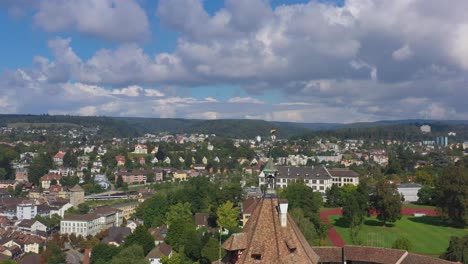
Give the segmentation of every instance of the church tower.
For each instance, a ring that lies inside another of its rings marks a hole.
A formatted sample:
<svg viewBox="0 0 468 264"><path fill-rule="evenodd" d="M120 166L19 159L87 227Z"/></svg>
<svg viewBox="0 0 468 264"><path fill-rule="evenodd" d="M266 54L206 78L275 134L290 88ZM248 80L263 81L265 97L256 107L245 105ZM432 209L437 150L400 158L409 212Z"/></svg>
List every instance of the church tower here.
<svg viewBox="0 0 468 264"><path fill-rule="evenodd" d="M268 161L259 176L259 182L260 186L264 192L265 195L272 196L276 196L277 192L276 179L278 175L278 170L276 166L272 157L272 151L273 147L276 137L275 132L276 134L276 130L271 130L270 133L271 133L272 145L269 152L269 157Z"/></svg>

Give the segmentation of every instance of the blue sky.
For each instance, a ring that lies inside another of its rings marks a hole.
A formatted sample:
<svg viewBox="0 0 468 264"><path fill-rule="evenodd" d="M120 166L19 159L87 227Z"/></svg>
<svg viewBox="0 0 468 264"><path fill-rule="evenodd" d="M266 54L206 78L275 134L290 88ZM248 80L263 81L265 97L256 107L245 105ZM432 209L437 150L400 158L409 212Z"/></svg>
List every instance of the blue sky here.
<svg viewBox="0 0 468 264"><path fill-rule="evenodd" d="M466 1L458 0L456 5L445 5L439 1L403 0L388 1L366 0L333 1L279 0L58 0L5 0L0 3L0 113L51 114L201 118L248 118L300 122L348 122L416 118L451 119L467 119L468 111L463 100L468 94L468 19L463 12Z"/></svg>

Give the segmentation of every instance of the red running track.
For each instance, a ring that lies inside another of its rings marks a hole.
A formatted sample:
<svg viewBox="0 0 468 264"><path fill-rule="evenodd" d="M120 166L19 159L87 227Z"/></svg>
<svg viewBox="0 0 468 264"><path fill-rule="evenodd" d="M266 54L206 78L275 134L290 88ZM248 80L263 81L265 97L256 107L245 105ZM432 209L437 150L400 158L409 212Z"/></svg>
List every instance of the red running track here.
<svg viewBox="0 0 468 264"><path fill-rule="evenodd" d="M334 226L329 221L328 217L334 215L342 215L342 211L341 207L336 209L332 209L320 212L320 216L321 218L325 223L330 225L330 228L328 233L328 237L333 244L333 245L338 247L342 247L346 244L345 243L344 241L336 230ZM415 212L416 213L423 213L428 216L437 216L438 214L437 210L431 209L409 208L403 208L401 213L405 216L413 216ZM372 212L373 216L377 212Z"/></svg>

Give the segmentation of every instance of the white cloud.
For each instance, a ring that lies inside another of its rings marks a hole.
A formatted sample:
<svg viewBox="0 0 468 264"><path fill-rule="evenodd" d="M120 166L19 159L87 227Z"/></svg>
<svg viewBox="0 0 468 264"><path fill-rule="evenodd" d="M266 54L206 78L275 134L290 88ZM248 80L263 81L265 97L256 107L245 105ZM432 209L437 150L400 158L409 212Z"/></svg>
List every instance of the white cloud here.
<svg viewBox="0 0 468 264"><path fill-rule="evenodd" d="M259 104L264 104L264 102L258 99L250 97L233 97L235 98L231 98L227 101L230 103L242 103Z"/></svg>
<svg viewBox="0 0 468 264"><path fill-rule="evenodd" d="M58 32L72 29L92 36L109 40L124 41L140 41L146 39L150 36L149 22L145 10L134 0L40 0L37 12L34 16L35 24L44 29L51 32Z"/></svg>
<svg viewBox="0 0 468 264"><path fill-rule="evenodd" d="M411 49L408 45L405 45L399 49L394 51L392 54L393 59L394 59L397 61L403 61L409 59L413 56L413 53Z"/></svg>

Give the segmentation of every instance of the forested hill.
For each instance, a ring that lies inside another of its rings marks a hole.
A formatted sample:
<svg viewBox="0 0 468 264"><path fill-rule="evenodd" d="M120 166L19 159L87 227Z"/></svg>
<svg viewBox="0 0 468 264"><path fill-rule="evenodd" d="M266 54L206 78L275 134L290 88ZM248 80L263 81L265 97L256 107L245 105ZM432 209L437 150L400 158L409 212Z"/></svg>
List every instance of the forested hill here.
<svg viewBox="0 0 468 264"><path fill-rule="evenodd" d="M104 136L127 137L140 136L146 133L157 133L161 132L178 133L192 133L215 134L222 137L241 138L253 138L259 135L264 137L268 135L271 129L278 129L278 137L283 138L306 134L312 130L303 127L283 125L278 124L261 120L208 120L186 119L144 118L120 117L95 117L73 116L31 115L0 115L0 126L4 127L8 126L17 127L30 127L37 128L54 126L59 127L75 125L92 128L99 127L99 133Z"/></svg>
<svg viewBox="0 0 468 264"><path fill-rule="evenodd" d="M0 115L0 126L27 127L54 127L79 126L91 128L99 127L99 133L104 136L127 137L141 136L146 133L157 133L161 132L178 133L192 133L215 134L222 137L239 138L253 138L258 135L263 137L268 136L271 129L277 129L279 138L287 138L291 137L309 139L315 137L334 137L342 139L403 139L410 140L433 139L437 136L445 135L449 132L457 133L456 140L463 140L468 139L468 121L409 120L389 121L383 121L363 123L340 124L334 123L303 123L281 122L271 122L260 120L209 120L187 119L159 118L108 117L100 117L37 115ZM424 124L430 124L433 132L429 134L421 134L419 127Z"/></svg>
<svg viewBox="0 0 468 264"><path fill-rule="evenodd" d="M382 121L370 123L361 123L345 124L337 126L333 129L313 131L296 138L300 138L308 140L316 137L320 138L325 137L334 137L340 139L358 139L377 140L381 139L402 140L414 141L419 140L434 140L438 136L448 136L449 131L457 134L450 137L458 142L468 140L468 122L463 120L457 121L450 120L446 121L428 120L401 120L399 121ZM420 129L422 125L431 125L431 133L422 133Z"/></svg>

